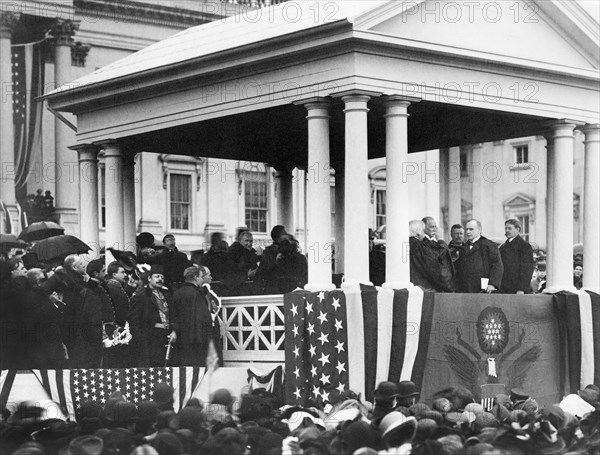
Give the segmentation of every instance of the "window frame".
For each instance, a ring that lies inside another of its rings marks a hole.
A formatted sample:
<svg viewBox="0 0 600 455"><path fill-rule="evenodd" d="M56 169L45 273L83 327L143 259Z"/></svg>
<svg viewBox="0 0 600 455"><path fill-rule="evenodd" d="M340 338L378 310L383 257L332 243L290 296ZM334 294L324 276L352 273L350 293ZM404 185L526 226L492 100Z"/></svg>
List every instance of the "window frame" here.
<svg viewBox="0 0 600 455"><path fill-rule="evenodd" d="M193 173L177 170L176 170L169 173L168 178L167 195L168 215L167 222L169 227L169 231L178 232L192 232L192 215L193 193L192 189L193 187ZM173 184L173 177L186 177L188 184L188 202L180 201L173 202L172 196ZM187 204L188 211L187 216L188 228L176 227L173 226L173 204Z"/></svg>
<svg viewBox="0 0 600 455"><path fill-rule="evenodd" d="M271 207L271 203L269 195L269 169L264 165L253 163L245 163L242 168L238 168L238 174L242 184L240 189L240 193L243 210L243 223L250 232L259 236L263 236L269 234L270 224L269 216ZM249 184L260 183L264 184L264 193L261 195L259 190L259 197L264 198L264 207L260 206L249 206L247 196ZM249 211L263 212L265 230L260 230L261 218L257 218L257 226L252 225L252 218L249 223L247 213ZM258 178L249 176L261 176Z"/></svg>

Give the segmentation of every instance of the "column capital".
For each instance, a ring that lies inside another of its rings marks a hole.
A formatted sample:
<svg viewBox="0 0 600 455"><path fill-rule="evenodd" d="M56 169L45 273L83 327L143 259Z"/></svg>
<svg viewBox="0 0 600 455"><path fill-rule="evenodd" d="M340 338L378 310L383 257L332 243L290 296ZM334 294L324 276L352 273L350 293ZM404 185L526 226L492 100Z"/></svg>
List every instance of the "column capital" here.
<svg viewBox="0 0 600 455"><path fill-rule="evenodd" d="M316 98L312 98L301 103L308 111L307 119L314 119L318 118L329 119L329 110L331 106L331 102L325 98L318 97Z"/></svg>
<svg viewBox="0 0 600 455"><path fill-rule="evenodd" d="M596 123L597 124L586 124L579 128L579 129L585 136L584 144L590 142L596 142L600 140L600 124Z"/></svg>
<svg viewBox="0 0 600 455"><path fill-rule="evenodd" d="M403 96L404 95L385 95L381 98L386 106L391 105L397 105L402 106L404 105L408 107L411 104L420 102L421 100L420 98Z"/></svg>
<svg viewBox="0 0 600 455"><path fill-rule="evenodd" d="M20 20L20 13L9 11L0 11L0 39L12 39L12 34L17 25Z"/></svg>
<svg viewBox="0 0 600 455"><path fill-rule="evenodd" d="M72 65L77 66L84 67L87 56L91 48L91 44L83 43L78 41L71 44L71 55Z"/></svg>
<svg viewBox="0 0 600 455"><path fill-rule="evenodd" d="M63 19L57 18L50 30L50 34L53 38L56 46L65 45L70 46L73 41L73 37L79 28L79 21L75 21L67 19Z"/></svg>
<svg viewBox="0 0 600 455"><path fill-rule="evenodd" d="M115 139L108 139L96 142L92 144L103 150L105 154L105 157L111 156L115 156L122 157L123 155L121 151L121 147L119 141Z"/></svg>
<svg viewBox="0 0 600 455"><path fill-rule="evenodd" d="M99 146L92 144L87 143L83 144L78 144L68 147L69 149L78 152L79 162L86 161L97 161L97 156L100 150Z"/></svg>

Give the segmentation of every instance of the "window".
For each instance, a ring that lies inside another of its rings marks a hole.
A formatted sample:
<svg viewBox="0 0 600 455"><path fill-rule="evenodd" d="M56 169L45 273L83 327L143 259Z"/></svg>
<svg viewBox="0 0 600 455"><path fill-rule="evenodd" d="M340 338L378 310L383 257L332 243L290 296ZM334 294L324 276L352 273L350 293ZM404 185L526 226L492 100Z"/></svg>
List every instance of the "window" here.
<svg viewBox="0 0 600 455"><path fill-rule="evenodd" d="M529 241L530 225L530 216L528 215L520 215L522 216L517 216L516 219L520 222L522 227L520 236L527 241Z"/></svg>
<svg viewBox="0 0 600 455"><path fill-rule="evenodd" d="M182 174L170 174L170 228L178 230L189 230L190 216L191 186L191 176Z"/></svg>
<svg viewBox="0 0 600 455"><path fill-rule="evenodd" d="M376 229L378 229L382 226L386 224L386 190L376 190Z"/></svg>
<svg viewBox="0 0 600 455"><path fill-rule="evenodd" d="M106 170L104 166L100 166L99 170L100 172L100 176L98 184L99 184L99 189L100 205L99 203L100 211L99 217L100 221L100 228L106 228L106 199L105 188Z"/></svg>
<svg viewBox="0 0 600 455"><path fill-rule="evenodd" d="M267 232L267 183L266 172L244 172L245 202L245 222L246 226L250 231L263 233Z"/></svg>
<svg viewBox="0 0 600 455"><path fill-rule="evenodd" d="M520 145L514 147L514 159L515 165L523 164L527 164L529 162L528 159L528 145Z"/></svg>

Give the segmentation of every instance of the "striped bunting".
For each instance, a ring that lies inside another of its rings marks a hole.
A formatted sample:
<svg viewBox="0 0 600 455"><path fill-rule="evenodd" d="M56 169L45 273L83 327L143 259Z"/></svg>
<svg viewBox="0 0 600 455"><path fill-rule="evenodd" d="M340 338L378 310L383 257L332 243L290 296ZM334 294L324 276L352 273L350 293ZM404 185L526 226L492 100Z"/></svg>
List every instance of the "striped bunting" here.
<svg viewBox="0 0 600 455"><path fill-rule="evenodd" d="M560 326L561 345L566 346L565 353L568 360L567 371L563 372L568 380L568 387L566 387L570 393L574 393L588 385L600 383L600 295L590 291L577 291L576 293L562 292L554 295Z"/></svg>
<svg viewBox="0 0 600 455"><path fill-rule="evenodd" d="M69 417L74 418L76 409L85 401L95 401L103 403L114 391L121 391L128 400L135 403L152 399L152 393L155 385L161 382L168 382L174 389L174 409L178 411L183 408L194 394L204 375L206 368L196 367L175 367L171 368L143 368L117 369L31 370L51 399L59 404L61 408Z"/></svg>
<svg viewBox="0 0 600 455"><path fill-rule="evenodd" d="M309 293L304 290L284 295L284 306L286 317L286 337L285 341L286 363L285 387L287 403L305 404L313 401L325 403L334 402L337 396L350 390L369 398L378 383L387 380L398 382L402 379L412 380L421 388L434 307L434 293L424 293L418 286L410 290L393 290L362 285L329 292Z"/></svg>

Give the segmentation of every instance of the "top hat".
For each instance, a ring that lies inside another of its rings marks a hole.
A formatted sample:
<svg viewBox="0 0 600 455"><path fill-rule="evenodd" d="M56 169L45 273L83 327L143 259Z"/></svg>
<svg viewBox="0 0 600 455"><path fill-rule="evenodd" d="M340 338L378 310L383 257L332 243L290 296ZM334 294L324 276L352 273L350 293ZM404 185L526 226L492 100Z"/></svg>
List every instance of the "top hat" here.
<svg viewBox="0 0 600 455"><path fill-rule="evenodd" d="M160 405L164 405L173 401L173 396L174 390L172 386L165 382L159 382L155 387L153 392L152 399L154 401ZM154 273L159 273L158 271Z"/></svg>
<svg viewBox="0 0 600 455"><path fill-rule="evenodd" d="M400 398L406 398L414 396L419 396L421 393L416 390L416 386L414 382L406 380L399 382L397 386L398 396Z"/></svg>
<svg viewBox="0 0 600 455"><path fill-rule="evenodd" d="M510 399L514 402L518 402L527 400L529 397L529 395L519 389L511 389L510 394Z"/></svg>
<svg viewBox="0 0 600 455"><path fill-rule="evenodd" d="M377 400L384 400L393 398L398 396L397 384L393 382L389 381L382 381L373 392L373 397Z"/></svg>
<svg viewBox="0 0 600 455"><path fill-rule="evenodd" d="M139 234L138 234L136 238L136 242L141 250L142 247L143 248L150 247L154 245L155 239L154 235L148 232L143 232Z"/></svg>

